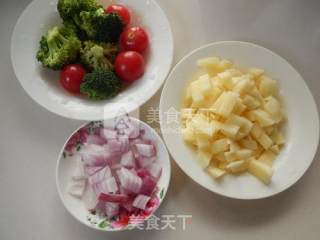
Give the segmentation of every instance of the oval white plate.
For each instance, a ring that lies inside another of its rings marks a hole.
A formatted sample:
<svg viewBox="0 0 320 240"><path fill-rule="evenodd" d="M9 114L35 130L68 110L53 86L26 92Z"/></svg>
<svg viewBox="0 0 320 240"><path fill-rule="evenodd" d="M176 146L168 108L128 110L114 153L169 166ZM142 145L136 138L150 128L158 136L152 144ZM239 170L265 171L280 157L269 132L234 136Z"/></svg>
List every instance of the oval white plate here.
<svg viewBox="0 0 320 240"><path fill-rule="evenodd" d="M108 127L114 127L116 119L92 122L83 125L76 130L68 139L62 148L58 158L56 170L56 183L59 195L65 207L73 217L85 225L97 230L108 231L116 231L134 228L133 224L117 228L111 226L116 223L105 222L105 219L92 214L86 209L82 200L76 198L72 196L67 192L68 184L70 183L72 175L76 166L75 158L77 158L77 151L70 157L65 151L66 145L72 136L82 129L96 125L101 124ZM171 168L169 155L164 143L158 134L151 127L139 120L131 117L130 119L139 125L141 129L145 129L145 137L154 141L157 148L157 163L161 165L162 169L162 174L157 184L158 190L155 197L157 200L158 204L154 206L154 213L161 204L166 194L169 185L171 173ZM145 220L153 214L152 214L145 219Z"/></svg>
<svg viewBox="0 0 320 240"><path fill-rule="evenodd" d="M120 107L126 112L134 111L155 94L161 86L170 70L173 58L173 38L170 26L165 14L159 6L154 0L120 0L115 2L124 4L134 11L133 25L138 25L144 27L150 36L151 44L150 50L146 55L147 60L146 71L143 77L137 81L115 98L107 101L93 102L84 98L71 95L61 88L59 82L59 72L43 69L36 59L36 54L41 36L51 27L57 24L61 23L56 7L57 0L35 0L28 6L20 17L17 23L13 33L11 45L11 55L13 67L17 77L26 92L38 103L50 111L59 115L69 118L83 120L99 120L116 116ZM100 1L105 7L112 1L104 0Z"/></svg>
<svg viewBox="0 0 320 240"><path fill-rule="evenodd" d="M250 43L232 41L228 42L219 42L204 46L193 51L179 62L170 74L163 90L160 103L161 127L164 139L173 157L177 163L188 176L201 185L211 191L228 197L240 199L256 199L268 197L283 191L295 183L306 171L311 164L315 154L318 145L319 135L319 122L317 109L313 98L305 82L298 72L284 59L267 49ZM168 110L173 109L179 110L182 102L185 87L188 81L197 69L196 61L201 58L210 56L218 56L232 60L239 66L244 67L257 67L265 69L268 75L278 80L286 109L288 121L285 126L287 143L275 161L274 168L275 172L270 185L265 185L249 174L244 174L240 176L226 176L219 182L215 181L201 169L197 162L195 154L189 147L184 144L181 134L176 131L172 132L172 129L177 129L179 124L167 122L165 117Z"/></svg>

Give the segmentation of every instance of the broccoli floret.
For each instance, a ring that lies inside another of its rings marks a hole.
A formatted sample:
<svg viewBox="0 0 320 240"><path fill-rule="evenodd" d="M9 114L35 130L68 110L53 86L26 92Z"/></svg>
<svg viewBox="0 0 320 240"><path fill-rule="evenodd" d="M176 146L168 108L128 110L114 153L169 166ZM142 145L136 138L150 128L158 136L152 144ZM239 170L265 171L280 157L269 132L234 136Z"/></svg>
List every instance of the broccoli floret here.
<svg viewBox="0 0 320 240"><path fill-rule="evenodd" d="M58 70L62 68L66 64L72 63L77 59L81 46L81 42L77 37L73 29L68 26L63 26L61 27L55 26L47 32L47 34L41 38L40 45L39 49L37 53L37 57L38 61L42 62L43 66L54 70Z"/></svg>
<svg viewBox="0 0 320 240"><path fill-rule="evenodd" d="M116 56L119 51L117 46L115 44L107 43L97 43L93 41L88 41L84 42L82 47L80 51L80 57L83 64L90 70L96 70L100 69L109 70L113 70L113 64L115 60Z"/></svg>
<svg viewBox="0 0 320 240"><path fill-rule="evenodd" d="M84 78L84 82L81 84L80 88L80 92L87 96L88 97L93 100L103 100L112 98L118 95L121 90L122 87L120 79L116 76L114 72L110 70L104 70L100 69L90 73L86 74Z"/></svg>
<svg viewBox="0 0 320 240"><path fill-rule="evenodd" d="M83 11L94 11L102 7L98 4L96 0L59 0L57 5L58 11L61 17L64 21L73 20L75 16L79 16L80 12Z"/></svg>
<svg viewBox="0 0 320 240"><path fill-rule="evenodd" d="M82 11L78 18L74 18L75 24L87 34L88 38L100 42L107 42L114 43L118 41L121 33L122 33L124 27L123 23L121 19L117 14L113 13L105 13L103 7L95 11Z"/></svg>

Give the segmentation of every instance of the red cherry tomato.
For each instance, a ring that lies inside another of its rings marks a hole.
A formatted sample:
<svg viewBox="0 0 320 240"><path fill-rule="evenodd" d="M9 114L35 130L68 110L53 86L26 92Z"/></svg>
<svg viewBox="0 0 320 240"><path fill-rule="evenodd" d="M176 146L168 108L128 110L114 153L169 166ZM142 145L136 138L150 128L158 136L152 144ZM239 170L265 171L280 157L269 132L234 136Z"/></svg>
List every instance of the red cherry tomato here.
<svg viewBox="0 0 320 240"><path fill-rule="evenodd" d="M142 56L142 55L137 52L132 51L129 51L125 52L119 53L115 61L115 71L118 76L125 82L130 83L136 80L142 76L144 74L145 62Z"/></svg>
<svg viewBox="0 0 320 240"><path fill-rule="evenodd" d="M142 53L148 46L149 44L149 39L147 34L143 28L139 27L132 27L123 31L120 37L120 46L122 50L130 51L134 51Z"/></svg>
<svg viewBox="0 0 320 240"><path fill-rule="evenodd" d="M109 6L105 9L106 14L107 13L115 13L119 15L121 17L124 24L124 25L128 25L130 22L131 18L129 10L125 6L117 4L114 4Z"/></svg>
<svg viewBox="0 0 320 240"><path fill-rule="evenodd" d="M80 93L80 86L86 73L86 70L79 64L69 64L71 65L67 65L61 70L60 77L60 82L61 84L68 92L73 93Z"/></svg>

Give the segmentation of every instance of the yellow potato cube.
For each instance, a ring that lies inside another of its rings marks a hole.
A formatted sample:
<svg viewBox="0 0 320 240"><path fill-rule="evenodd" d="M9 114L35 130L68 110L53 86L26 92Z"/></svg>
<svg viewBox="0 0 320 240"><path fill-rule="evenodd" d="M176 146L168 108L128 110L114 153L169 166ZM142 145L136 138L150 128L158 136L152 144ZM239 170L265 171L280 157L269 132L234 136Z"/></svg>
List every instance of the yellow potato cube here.
<svg viewBox="0 0 320 240"><path fill-rule="evenodd" d="M279 155L280 149L278 145L272 145L274 146L270 147L270 151L274 152L273 153L277 155L278 153Z"/></svg>
<svg viewBox="0 0 320 240"><path fill-rule="evenodd" d="M255 98L250 95L245 95L243 99L243 103L248 109L252 110L258 108L260 106L260 102Z"/></svg>
<svg viewBox="0 0 320 240"><path fill-rule="evenodd" d="M227 167L228 162L224 161L226 162L220 162L218 166L218 168L222 170L226 170L226 165Z"/></svg>
<svg viewBox="0 0 320 240"><path fill-rule="evenodd" d="M270 115L273 120L277 123L278 123L282 121L283 115L281 109L280 103L277 99L272 96L270 96L265 99L264 109L270 114Z"/></svg>
<svg viewBox="0 0 320 240"><path fill-rule="evenodd" d="M211 144L210 140L202 135L196 135L196 144L199 149L207 149L209 148Z"/></svg>
<svg viewBox="0 0 320 240"><path fill-rule="evenodd" d="M276 123L274 121L268 113L260 109L256 109L251 111L254 116L255 119L261 127L267 127L272 125Z"/></svg>
<svg viewBox="0 0 320 240"><path fill-rule="evenodd" d="M264 134L262 134L257 140L263 148L267 150L273 145L273 141L272 140L268 135Z"/></svg>
<svg viewBox="0 0 320 240"><path fill-rule="evenodd" d="M230 72L227 71L223 72L222 72L216 75L218 76L217 80L221 86L223 86L225 89L230 90L233 88L232 76Z"/></svg>
<svg viewBox="0 0 320 240"><path fill-rule="evenodd" d="M262 76L265 72L263 69L255 68L250 68L248 72L252 77L252 78L256 80Z"/></svg>
<svg viewBox="0 0 320 240"><path fill-rule="evenodd" d="M244 160L240 160L238 161L234 161L227 164L226 169L228 171L232 173L239 173L247 170L248 166L248 162Z"/></svg>
<svg viewBox="0 0 320 240"><path fill-rule="evenodd" d="M210 57L206 58L200 59L197 61L197 65L200 67L205 68L217 68L219 67L220 59L217 57Z"/></svg>
<svg viewBox="0 0 320 240"><path fill-rule="evenodd" d="M245 159L249 158L253 155L253 151L249 149L240 149L242 150L238 150L236 153L237 159Z"/></svg>
<svg viewBox="0 0 320 240"><path fill-rule="evenodd" d="M238 138L241 136L241 138L242 138L248 135L250 132L253 125L253 123L247 119L238 115L233 114L232 113L228 119L227 119L226 123L229 124L234 125L238 125L240 128L239 134L240 132L241 134Z"/></svg>
<svg viewBox="0 0 320 240"><path fill-rule="evenodd" d="M219 70L221 71L225 71L227 69L231 68L233 65L234 64L230 61L226 59L222 59L219 64Z"/></svg>
<svg viewBox="0 0 320 240"><path fill-rule="evenodd" d="M184 141L190 144L195 144L196 137L192 128L188 127L186 128L182 128L181 131Z"/></svg>
<svg viewBox="0 0 320 240"><path fill-rule="evenodd" d="M229 144L228 139L224 138L225 139L221 139L214 141L211 145L211 153L215 155L216 154L217 154L221 152L227 151L229 148Z"/></svg>
<svg viewBox="0 0 320 240"><path fill-rule="evenodd" d="M203 150L199 150L198 153L198 160L199 162L201 167L203 168L207 168L209 165L211 161L212 155L210 152Z"/></svg>
<svg viewBox="0 0 320 240"><path fill-rule="evenodd" d="M224 152L221 152L215 155L214 156L213 158L217 160L219 163L224 162L226 162L227 161L225 157Z"/></svg>
<svg viewBox="0 0 320 240"><path fill-rule="evenodd" d="M201 89L200 89L196 87L192 86L192 102L191 106L194 107L201 107L204 103L205 97L202 93Z"/></svg>
<svg viewBox="0 0 320 240"><path fill-rule="evenodd" d="M195 114L196 113L196 109L190 108L182 108L180 112L180 116L181 120L187 120L192 119L192 118Z"/></svg>
<svg viewBox="0 0 320 240"><path fill-rule="evenodd" d="M243 104L243 102L239 97L238 100L234 108L233 112L238 115L240 115L245 111L247 107Z"/></svg>
<svg viewBox="0 0 320 240"><path fill-rule="evenodd" d="M273 175L273 170L271 167L264 163L260 161L255 160L251 160L248 167L248 171L253 175L262 181L263 183L268 184L270 183L272 175Z"/></svg>
<svg viewBox="0 0 320 240"><path fill-rule="evenodd" d="M231 75L233 77L238 77L244 74L238 69L232 68L231 68L227 70Z"/></svg>
<svg viewBox="0 0 320 240"><path fill-rule="evenodd" d="M240 128L241 127L237 125L227 124L222 124L220 129L223 134L227 137L232 138L230 139L235 139Z"/></svg>
<svg viewBox="0 0 320 240"><path fill-rule="evenodd" d="M263 97L260 92L256 87L254 87L249 94L250 95L252 96L261 103L263 102Z"/></svg>
<svg viewBox="0 0 320 240"><path fill-rule="evenodd" d="M237 142L235 141L231 141L229 142L230 148L230 152L235 152L241 149L241 148Z"/></svg>
<svg viewBox="0 0 320 240"><path fill-rule="evenodd" d="M233 89L233 91L238 93L242 95L251 91L251 90L254 86L254 84L252 80L247 76L243 77L242 78L238 83L237 82Z"/></svg>
<svg viewBox="0 0 320 240"><path fill-rule="evenodd" d="M210 175L211 176L215 179L219 179L225 175L226 171L223 170L219 168L210 166L207 170Z"/></svg>
<svg viewBox="0 0 320 240"><path fill-rule="evenodd" d="M227 162L231 162L237 160L237 156L236 152L224 152L224 156Z"/></svg>
<svg viewBox="0 0 320 240"><path fill-rule="evenodd" d="M201 92L203 96L208 96L210 94L212 87L209 75L207 74L200 76L199 79L193 82L192 83L192 89L196 88L200 89Z"/></svg>
<svg viewBox="0 0 320 240"><path fill-rule="evenodd" d="M260 80L259 89L260 92L263 97L273 96L277 96L278 95L278 91L277 82L274 80L266 76L262 76Z"/></svg>
<svg viewBox="0 0 320 240"><path fill-rule="evenodd" d="M275 132L271 135L271 139L278 145L283 145L285 143L285 139L282 133L278 131L273 131Z"/></svg>
<svg viewBox="0 0 320 240"><path fill-rule="evenodd" d="M264 151L261 156L260 156L258 160L263 162L270 166L272 166L274 159L275 161L276 156L272 151L268 150L266 151Z"/></svg>
<svg viewBox="0 0 320 240"><path fill-rule="evenodd" d="M212 111L217 114L226 118L231 114L236 104L238 97L238 95L232 92L223 92L212 106Z"/></svg>
<svg viewBox="0 0 320 240"><path fill-rule="evenodd" d="M265 134L262 128L256 124L254 124L251 130L251 134L253 137L253 138L257 139L263 134Z"/></svg>

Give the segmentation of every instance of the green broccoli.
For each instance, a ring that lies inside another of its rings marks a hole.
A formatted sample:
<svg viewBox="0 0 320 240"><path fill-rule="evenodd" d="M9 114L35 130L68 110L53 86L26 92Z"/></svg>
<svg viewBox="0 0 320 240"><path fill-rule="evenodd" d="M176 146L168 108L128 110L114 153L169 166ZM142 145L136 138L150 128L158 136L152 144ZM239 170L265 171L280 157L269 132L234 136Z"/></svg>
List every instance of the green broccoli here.
<svg viewBox="0 0 320 240"><path fill-rule="evenodd" d="M121 90L122 86L120 79L116 76L114 72L110 70L104 70L100 69L90 73L86 74L84 78L84 82L81 84L80 88L80 92L87 96L88 97L93 100L103 100L112 98L118 95Z"/></svg>
<svg viewBox="0 0 320 240"><path fill-rule="evenodd" d="M113 13L105 13L103 7L95 11L82 11L78 17L73 19L77 26L86 33L89 39L94 40L100 42L107 42L114 43L118 41L122 32L124 27L123 23L121 19L117 14Z"/></svg>
<svg viewBox="0 0 320 240"><path fill-rule="evenodd" d="M80 51L80 57L83 64L90 70L99 70L97 69L112 70L113 68L113 64L115 60L117 53L119 52L118 48L115 44L107 43L98 43L91 41L88 41L84 42L82 47Z"/></svg>
<svg viewBox="0 0 320 240"><path fill-rule="evenodd" d="M43 36L40 42L40 46L36 56L38 61L42 62L43 66L54 70L58 70L62 68L66 64L74 62L77 58L81 47L81 43L75 34L74 29L69 26L63 26L61 27L55 26L47 32L46 36Z"/></svg>
<svg viewBox="0 0 320 240"><path fill-rule="evenodd" d="M73 21L75 17L79 16L81 11L94 11L102 7L102 6L98 4L96 0L59 0L58 3L57 8L59 13L61 17L64 21L68 21L72 20Z"/></svg>

